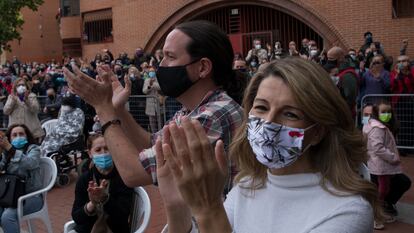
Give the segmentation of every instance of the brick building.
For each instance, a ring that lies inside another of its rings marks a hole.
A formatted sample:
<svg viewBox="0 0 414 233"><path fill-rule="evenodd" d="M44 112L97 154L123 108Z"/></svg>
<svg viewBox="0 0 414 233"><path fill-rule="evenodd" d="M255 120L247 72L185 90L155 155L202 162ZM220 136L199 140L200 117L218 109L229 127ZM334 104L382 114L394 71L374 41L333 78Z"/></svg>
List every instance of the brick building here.
<svg viewBox="0 0 414 233"><path fill-rule="evenodd" d="M414 59L414 0L351 0L347 1L337 0L45 0L45 4L35 13L22 11L26 21L23 32L23 39L20 44L14 43L13 53L23 60L44 60L52 58L60 59L62 54L86 57L91 60L96 53L105 48L110 49L116 56L125 50L131 56L137 47L142 47L149 52L161 47L166 34L179 22L195 19L205 19L215 22L228 33L236 52L245 53L250 46L252 38L258 37L267 42L281 41L285 48L289 40L295 40L298 44L303 37L315 39L321 47L328 48L333 45L357 49L362 45L364 32L371 31L374 36L374 40L382 43L387 54L397 57L403 39L408 38L411 44L407 53ZM61 18L56 21L55 16L59 6L61 10ZM7 54L9 59L13 54Z"/></svg>

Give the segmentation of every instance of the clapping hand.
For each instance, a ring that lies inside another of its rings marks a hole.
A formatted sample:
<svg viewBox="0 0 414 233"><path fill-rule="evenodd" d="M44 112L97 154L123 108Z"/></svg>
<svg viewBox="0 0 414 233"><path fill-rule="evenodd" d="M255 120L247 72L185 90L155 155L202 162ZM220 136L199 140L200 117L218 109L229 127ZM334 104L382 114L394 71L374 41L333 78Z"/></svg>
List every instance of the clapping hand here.
<svg viewBox="0 0 414 233"><path fill-rule="evenodd" d="M202 125L196 120L191 121L185 117L182 119L182 127L178 127L175 123L171 123L168 127L171 135L171 144L163 143L162 150L168 165L172 173L176 184L184 200L190 207L193 214L196 218L204 218L209 215L224 211L222 200L222 196L226 179L227 169L227 163L223 143L220 139L216 144L214 151Z"/></svg>
<svg viewBox="0 0 414 233"><path fill-rule="evenodd" d="M87 192L88 190L88 196L90 201L95 205L102 203L108 198L107 188L108 184L107 180L102 180L100 185L98 186L96 182L92 181L89 182Z"/></svg>

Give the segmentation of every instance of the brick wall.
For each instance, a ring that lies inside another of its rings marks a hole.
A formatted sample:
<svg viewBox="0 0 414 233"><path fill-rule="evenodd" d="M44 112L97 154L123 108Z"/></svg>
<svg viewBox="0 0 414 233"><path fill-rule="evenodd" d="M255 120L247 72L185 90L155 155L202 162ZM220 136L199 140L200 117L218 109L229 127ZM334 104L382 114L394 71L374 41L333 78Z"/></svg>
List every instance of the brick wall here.
<svg viewBox="0 0 414 233"><path fill-rule="evenodd" d="M370 30L374 35L374 40L381 41L388 55L397 56L400 48L402 39L409 38L410 42L408 53L414 59L414 18L393 19L391 13L391 0L368 0L364 1L354 0L345 1L341 0L289 0L298 3L296 7L303 7L334 27L347 46L358 49L363 42L363 33ZM180 13L180 9L187 5L196 2L193 0L81 0L81 13L101 9L112 8L113 16L113 31L114 39L113 43L88 44L83 46L83 56L92 59L97 52L104 48L108 48L117 56L120 52L125 51L132 56L137 46L145 47L149 39L156 31L159 26L169 18ZM46 50L34 49L43 45L60 44L59 39L55 37L56 41L45 43L45 39L41 40L36 39L39 35L36 18L39 21L39 16L35 14L31 16L34 24L31 28L25 27L24 35L35 39L27 39L22 42L20 47L32 48L28 54L32 57L42 57L42 55L49 57L52 53L52 49ZM196 0L198 5L205 6L211 3L224 2L216 0ZM45 0L49 10L54 11L57 7L57 1ZM275 0L261 0L261 2L273 4ZM242 2L258 3L258 1L243 0ZM54 16L48 24L55 23ZM55 54L62 50L54 49ZM236 1L224 1L232 4ZM22 54L20 49L14 51L19 51L18 55ZM43 17L43 22L47 18ZM311 26L313 22L308 22Z"/></svg>
<svg viewBox="0 0 414 233"><path fill-rule="evenodd" d="M74 38L80 38L81 36L81 17L79 16L73 16L71 17L65 17L61 18L60 31L60 33L61 39Z"/></svg>
<svg viewBox="0 0 414 233"><path fill-rule="evenodd" d="M414 18L408 18L392 19L392 0L371 0L359 1L355 0L351 1L333 0L335 1L311 0L294 0L297 2L315 10L329 21L339 30L341 34L347 41L350 47L359 49L364 40L362 35L367 31L373 32L374 41L380 41L383 45L386 53L394 56L398 56L403 39L408 38L410 42L408 53L414 59Z"/></svg>
<svg viewBox="0 0 414 233"><path fill-rule="evenodd" d="M59 5L59 1L55 0L45 0L43 5L39 8L37 12L33 12L28 9L23 9L22 13L25 23L21 32L22 38L21 42L13 41L12 44L12 53L7 53L7 59L11 59L13 55L18 56L21 61L46 61L52 59L61 59L62 55L62 44L59 33L59 27L55 17L58 11Z"/></svg>

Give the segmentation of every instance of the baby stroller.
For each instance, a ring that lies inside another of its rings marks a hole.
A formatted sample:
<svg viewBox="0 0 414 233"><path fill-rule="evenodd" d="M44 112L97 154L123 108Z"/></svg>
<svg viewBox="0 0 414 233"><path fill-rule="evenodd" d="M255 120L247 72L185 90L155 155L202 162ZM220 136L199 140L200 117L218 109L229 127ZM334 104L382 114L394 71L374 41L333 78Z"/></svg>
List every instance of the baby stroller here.
<svg viewBox="0 0 414 233"><path fill-rule="evenodd" d="M83 134L82 136L78 137L75 141L65 145L61 146L58 151L52 152L47 155L55 161L57 167L58 175L57 173L56 185L61 186L67 186L70 182L70 178L69 174L74 168L80 175L80 169L82 162L78 162L79 158L82 160L87 160L89 157L85 149L85 142Z"/></svg>

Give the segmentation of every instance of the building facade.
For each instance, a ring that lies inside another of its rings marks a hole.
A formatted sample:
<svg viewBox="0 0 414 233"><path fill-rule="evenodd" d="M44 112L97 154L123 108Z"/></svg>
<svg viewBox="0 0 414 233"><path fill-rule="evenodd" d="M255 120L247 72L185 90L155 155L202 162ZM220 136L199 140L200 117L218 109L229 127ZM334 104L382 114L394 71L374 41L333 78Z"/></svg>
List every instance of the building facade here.
<svg viewBox="0 0 414 233"><path fill-rule="evenodd" d="M37 13L22 12L25 17L43 15L35 20L26 20L23 32L23 40L17 45L13 46L13 55L17 55L23 60L44 60L53 57L59 59L64 54L91 59L103 49L110 49L115 56L124 51L132 55L137 47L142 47L148 52L161 48L166 35L178 23L189 20L204 19L214 22L227 32L236 52L246 53L250 46L253 38L260 38L265 42L281 41L284 48L292 40L298 43L305 37L315 40L321 48L329 48L335 44L346 49L351 48L359 49L364 42L363 35L366 31L372 32L375 40L381 42L387 55L398 56L403 39L409 39L410 43L414 43L414 0L350 0L346 1L340 0L58 0L47 0ZM43 39L39 39L39 31L36 26L40 20L43 26ZM52 11L60 7L60 16L56 21ZM408 54L414 58L414 45L409 45Z"/></svg>

